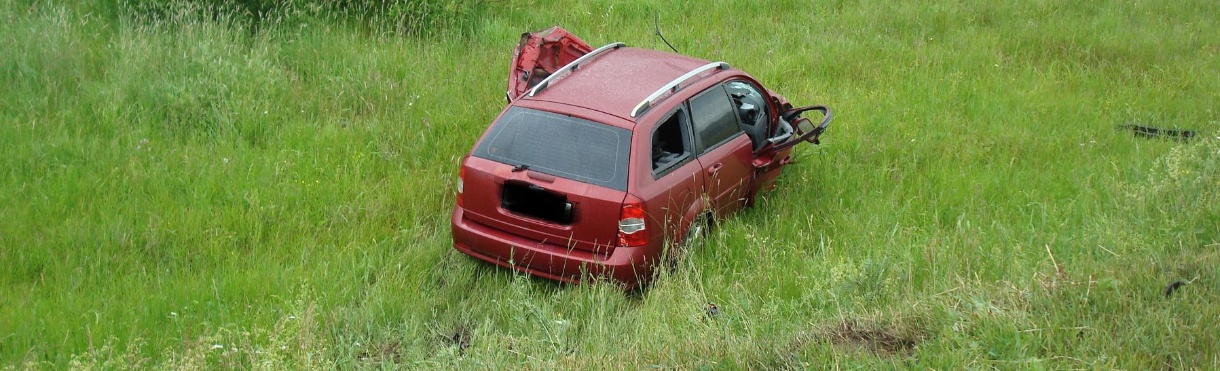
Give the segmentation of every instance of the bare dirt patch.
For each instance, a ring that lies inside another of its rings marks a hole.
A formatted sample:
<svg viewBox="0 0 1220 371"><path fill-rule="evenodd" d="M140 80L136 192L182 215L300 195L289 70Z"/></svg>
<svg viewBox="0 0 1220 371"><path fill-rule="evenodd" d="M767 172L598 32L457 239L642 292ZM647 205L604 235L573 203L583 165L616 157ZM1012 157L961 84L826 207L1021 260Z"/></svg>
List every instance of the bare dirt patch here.
<svg viewBox="0 0 1220 371"><path fill-rule="evenodd" d="M884 357L903 357L911 355L918 344L926 340L928 336L920 326L853 319L844 319L836 323L828 324L799 334L788 344L786 354L796 355L812 343L828 343L841 350L848 352L863 352Z"/></svg>
<svg viewBox="0 0 1220 371"><path fill-rule="evenodd" d="M919 331L905 330L894 328L884 328L880 326L863 324L855 320L844 320L838 324L821 330L817 337L824 341L828 341L837 347L855 350L865 350L873 354L881 356L903 356L910 355L918 343L926 339L926 335Z"/></svg>

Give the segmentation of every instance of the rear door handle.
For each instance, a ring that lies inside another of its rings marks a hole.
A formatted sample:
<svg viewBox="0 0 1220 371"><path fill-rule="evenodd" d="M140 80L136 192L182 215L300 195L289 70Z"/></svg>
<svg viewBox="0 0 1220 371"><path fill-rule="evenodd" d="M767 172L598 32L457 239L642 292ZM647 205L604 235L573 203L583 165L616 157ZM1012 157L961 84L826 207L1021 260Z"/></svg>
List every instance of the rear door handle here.
<svg viewBox="0 0 1220 371"><path fill-rule="evenodd" d="M716 163L708 168L707 173L709 175L714 175L723 167L723 163Z"/></svg>

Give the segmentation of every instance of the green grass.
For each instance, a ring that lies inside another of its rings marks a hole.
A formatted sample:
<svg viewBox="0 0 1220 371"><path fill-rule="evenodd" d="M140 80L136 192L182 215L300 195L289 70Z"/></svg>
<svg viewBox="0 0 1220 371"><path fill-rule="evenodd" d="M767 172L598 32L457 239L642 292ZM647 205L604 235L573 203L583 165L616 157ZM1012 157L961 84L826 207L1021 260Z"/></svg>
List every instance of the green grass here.
<svg viewBox="0 0 1220 371"><path fill-rule="evenodd" d="M611 368L1138 368L1220 368L1220 113L1220 11L1209 1L1148 2L972 1L932 4L879 1L673 3L598 1L563 5L537 1L496 1L446 30L411 36L308 15L251 29L240 20L180 16L156 22L134 17L105 1L80 5L0 0L0 265L0 364L18 368ZM643 294L625 294L608 283L567 287L478 263L451 249L448 222L458 161L502 107L507 60L520 32L561 24L594 45L621 40L633 46L667 49L651 32L654 10L667 37L684 54L733 63L798 104L826 103L837 115L821 147L800 146L797 161L758 206L721 223L708 242ZM1198 130L1199 136L1189 143L1135 138L1114 126L1125 123ZM1189 281L1169 299L1161 291L1174 280ZM708 302L721 308L714 319L704 314Z"/></svg>

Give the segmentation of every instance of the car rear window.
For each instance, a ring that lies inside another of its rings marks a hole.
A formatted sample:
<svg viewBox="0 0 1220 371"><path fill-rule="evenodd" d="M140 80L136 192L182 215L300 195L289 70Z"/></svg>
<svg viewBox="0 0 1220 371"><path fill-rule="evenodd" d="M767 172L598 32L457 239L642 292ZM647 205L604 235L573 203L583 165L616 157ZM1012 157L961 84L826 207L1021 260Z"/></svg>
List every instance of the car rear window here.
<svg viewBox="0 0 1220 371"><path fill-rule="evenodd" d="M514 166L526 165L530 170L578 181L625 191L627 183L627 167L631 134L629 130L565 115L519 107L512 107L494 123L486 138L474 151L474 156Z"/></svg>

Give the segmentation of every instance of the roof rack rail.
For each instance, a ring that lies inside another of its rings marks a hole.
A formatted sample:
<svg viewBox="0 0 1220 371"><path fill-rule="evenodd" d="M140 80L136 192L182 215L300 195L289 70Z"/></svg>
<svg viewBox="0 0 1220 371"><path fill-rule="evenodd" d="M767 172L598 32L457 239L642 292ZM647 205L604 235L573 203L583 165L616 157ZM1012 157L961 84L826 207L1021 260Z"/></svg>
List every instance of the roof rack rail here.
<svg viewBox="0 0 1220 371"><path fill-rule="evenodd" d="M571 62L557 70L553 73L537 84L529 91L528 96L534 96L538 93L546 89L549 85L554 80L562 73L577 70L585 62L594 58L603 53L626 46L624 42L614 42L606 45L592 51Z"/></svg>
<svg viewBox="0 0 1220 371"><path fill-rule="evenodd" d="M731 65L722 61L707 64L686 73L660 88L639 103L632 111L630 117L637 117L651 108L664 93L668 92L675 93L679 90L678 86L682 83L706 71L713 69L729 69Z"/></svg>

